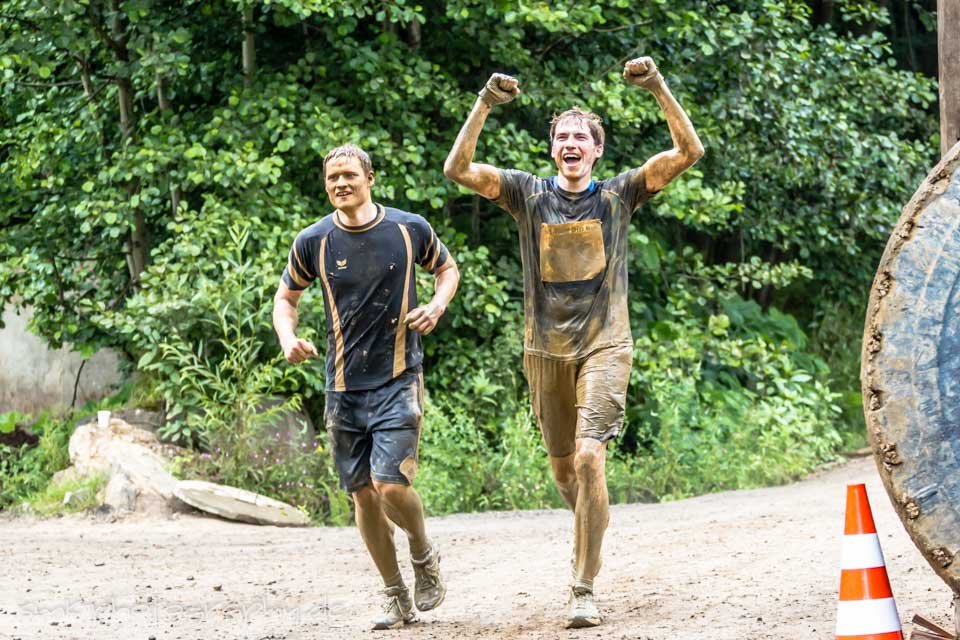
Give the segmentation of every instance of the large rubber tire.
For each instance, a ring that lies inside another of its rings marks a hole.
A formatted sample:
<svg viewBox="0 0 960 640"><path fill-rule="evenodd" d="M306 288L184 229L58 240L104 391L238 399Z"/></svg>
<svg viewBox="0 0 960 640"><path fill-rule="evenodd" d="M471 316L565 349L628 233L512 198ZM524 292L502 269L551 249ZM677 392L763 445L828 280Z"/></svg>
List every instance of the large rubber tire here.
<svg viewBox="0 0 960 640"><path fill-rule="evenodd" d="M906 207L889 240L874 281L867 311L861 361L861 378L867 433L885 488L908 533L935 571L956 593L960 593L960 369L960 144L953 147L925 180Z"/></svg>

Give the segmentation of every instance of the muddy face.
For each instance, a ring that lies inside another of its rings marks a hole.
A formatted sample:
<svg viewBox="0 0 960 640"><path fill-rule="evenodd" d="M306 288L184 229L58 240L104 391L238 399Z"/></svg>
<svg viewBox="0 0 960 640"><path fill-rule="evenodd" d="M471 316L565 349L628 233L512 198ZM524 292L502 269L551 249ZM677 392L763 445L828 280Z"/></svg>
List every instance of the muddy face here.
<svg viewBox="0 0 960 640"><path fill-rule="evenodd" d="M557 123L552 142L551 154L560 174L568 180L573 182L591 175L594 163L602 156L604 146L596 144L586 122L578 118L569 118Z"/></svg>
<svg viewBox="0 0 960 640"><path fill-rule="evenodd" d="M352 157L341 157L329 162L326 168L325 179L325 186L328 197L332 205L341 211L350 212L355 211L371 201L371 189L374 183L374 172L365 173L358 158Z"/></svg>

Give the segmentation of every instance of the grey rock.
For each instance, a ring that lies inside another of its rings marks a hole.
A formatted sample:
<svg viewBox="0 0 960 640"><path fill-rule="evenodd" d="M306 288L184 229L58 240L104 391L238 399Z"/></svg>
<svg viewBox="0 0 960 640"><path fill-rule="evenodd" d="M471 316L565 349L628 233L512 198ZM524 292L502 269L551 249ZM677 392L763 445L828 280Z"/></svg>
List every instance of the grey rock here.
<svg viewBox="0 0 960 640"><path fill-rule="evenodd" d="M136 486L125 473L114 473L104 489L102 503L117 511L135 511L137 504L137 499L139 492Z"/></svg>
<svg viewBox="0 0 960 640"><path fill-rule="evenodd" d="M202 481L181 481L176 484L175 494L178 499L199 509L228 519L257 524L265 524L281 526L309 526L309 518L293 506L265 496L233 487Z"/></svg>

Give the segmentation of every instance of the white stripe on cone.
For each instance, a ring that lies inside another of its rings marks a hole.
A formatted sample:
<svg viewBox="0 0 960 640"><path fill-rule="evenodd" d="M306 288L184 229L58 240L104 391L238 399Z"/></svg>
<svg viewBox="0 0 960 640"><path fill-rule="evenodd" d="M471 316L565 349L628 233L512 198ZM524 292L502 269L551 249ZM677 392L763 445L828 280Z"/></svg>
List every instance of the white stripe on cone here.
<svg viewBox="0 0 960 640"><path fill-rule="evenodd" d="M841 550L841 569L859 569L880 567L885 565L877 533L869 534L851 534L843 536Z"/></svg>
<svg viewBox="0 0 960 640"><path fill-rule="evenodd" d="M835 636L850 636L885 633L901 631L901 626L895 603L894 598L884 598L882 599L842 601L838 603L836 630Z"/></svg>

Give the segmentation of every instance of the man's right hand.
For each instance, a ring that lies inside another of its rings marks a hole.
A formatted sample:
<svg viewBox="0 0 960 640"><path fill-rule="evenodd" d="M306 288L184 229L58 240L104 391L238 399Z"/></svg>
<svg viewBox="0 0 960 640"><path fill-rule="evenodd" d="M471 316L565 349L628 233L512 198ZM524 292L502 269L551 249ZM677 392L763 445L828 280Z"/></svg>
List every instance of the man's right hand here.
<svg viewBox="0 0 960 640"><path fill-rule="evenodd" d="M311 358L318 358L319 356L317 349L309 340L299 338L295 338L281 345L283 350L284 356L287 361L293 364L299 363Z"/></svg>
<svg viewBox="0 0 960 640"><path fill-rule="evenodd" d="M520 91L517 79L511 76L499 73L494 73L487 82L483 89L479 93L480 98L490 107L510 102L520 94Z"/></svg>

